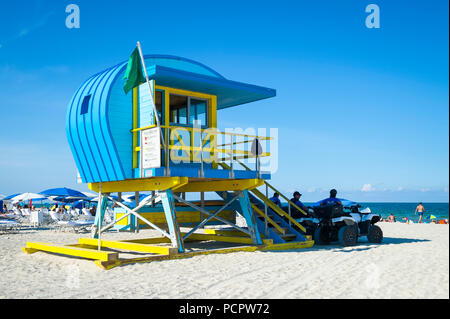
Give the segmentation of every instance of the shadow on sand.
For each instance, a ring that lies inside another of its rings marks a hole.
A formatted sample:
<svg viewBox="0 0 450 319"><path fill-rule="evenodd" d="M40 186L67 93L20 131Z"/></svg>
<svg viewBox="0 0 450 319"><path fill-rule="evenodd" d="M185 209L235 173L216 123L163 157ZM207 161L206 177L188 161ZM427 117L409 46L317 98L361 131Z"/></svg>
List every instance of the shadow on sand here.
<svg viewBox="0 0 450 319"><path fill-rule="evenodd" d="M371 243L366 240L362 239L358 240L357 245L352 247L344 247L338 244L334 243L327 245L315 245L310 248L295 249L287 250L274 250L269 252L299 252L318 251L323 250L339 252L347 253L352 252L364 251L374 249L385 246L394 244L406 244L422 242L428 242L431 240L425 239L420 239L400 238L384 237L382 244L377 244Z"/></svg>

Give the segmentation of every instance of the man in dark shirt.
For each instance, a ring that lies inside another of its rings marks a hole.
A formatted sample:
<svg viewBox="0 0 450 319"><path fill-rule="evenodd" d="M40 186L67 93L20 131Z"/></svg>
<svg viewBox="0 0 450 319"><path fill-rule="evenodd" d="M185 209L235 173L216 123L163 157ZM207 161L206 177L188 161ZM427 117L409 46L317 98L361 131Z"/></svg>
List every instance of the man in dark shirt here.
<svg viewBox="0 0 450 319"><path fill-rule="evenodd" d="M291 200L291 202L295 204L296 206L300 208L304 211L306 211L306 207L304 205L300 200L300 197L303 195L297 191L292 195L294 196ZM303 216L303 215L298 209L294 208L291 211L292 217L294 218L298 218Z"/></svg>
<svg viewBox="0 0 450 319"><path fill-rule="evenodd" d="M270 198L271 201L276 205L280 207L281 207L281 202L279 198L279 193L275 192L273 196L273 197Z"/></svg>
<svg viewBox="0 0 450 319"><path fill-rule="evenodd" d="M337 204L342 205L342 203L337 197L336 199L337 191L338 190L332 189L330 192L330 197L321 201L320 204L321 205L332 205Z"/></svg>

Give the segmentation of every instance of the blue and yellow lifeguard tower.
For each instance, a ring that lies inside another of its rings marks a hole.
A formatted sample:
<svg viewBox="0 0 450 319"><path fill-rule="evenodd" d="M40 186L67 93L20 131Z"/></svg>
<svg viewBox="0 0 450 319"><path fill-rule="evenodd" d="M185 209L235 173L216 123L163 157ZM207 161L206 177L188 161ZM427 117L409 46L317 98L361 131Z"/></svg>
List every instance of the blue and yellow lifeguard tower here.
<svg viewBox="0 0 450 319"><path fill-rule="evenodd" d="M239 247L225 248L215 252L266 250L310 247L313 243L290 213L292 209L301 210L281 194L288 203L288 210L283 210L268 199L268 190L278 191L267 182L271 173L261 170L260 159L271 155L267 150L272 137L240 134L233 132L219 132L217 126L219 110L273 97L277 94L274 89L229 80L210 68L198 62L181 57L165 55L144 55L144 59L149 81L133 89L129 95L124 92L124 74L128 63L123 62L88 78L76 92L69 105L66 122L67 137L82 181L89 184L90 189L99 193L99 199L94 230L92 238L80 238L78 245L63 246L27 243L26 252L33 252L41 250L61 254L95 259L99 265L107 269L121 264L181 257L212 252L208 250L191 251L184 246L187 241L213 241L236 243ZM145 228L151 228L161 232L161 237L123 241L106 241L101 238L103 232L112 228L122 231L138 231ZM148 253L149 256L122 260L114 250ZM104 225L105 208L112 200L114 204L114 222ZM136 200L134 209L121 202L122 193L134 193ZM236 213L244 217L246 226L236 226ZM209 192L217 193L219 200L206 200L204 195ZM212 225L226 225L223 229L204 228ZM256 188L265 187L265 194Z"/></svg>

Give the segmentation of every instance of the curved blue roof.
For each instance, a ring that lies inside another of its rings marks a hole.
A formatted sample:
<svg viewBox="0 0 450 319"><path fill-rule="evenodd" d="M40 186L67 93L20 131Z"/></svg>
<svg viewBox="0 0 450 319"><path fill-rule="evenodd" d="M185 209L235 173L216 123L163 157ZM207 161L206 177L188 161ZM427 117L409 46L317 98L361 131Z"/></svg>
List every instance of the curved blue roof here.
<svg viewBox="0 0 450 319"><path fill-rule="evenodd" d="M189 72L196 73L219 78L224 79L224 77L214 70L203 64L193 60L181 57L169 55L162 55L154 54L152 55L144 55L144 59L146 60L146 67L153 65L158 65L172 68Z"/></svg>
<svg viewBox="0 0 450 319"><path fill-rule="evenodd" d="M126 95L123 90L123 77L127 64L127 60L92 76L83 83L75 93L69 105L66 118L66 130L68 141L81 177L84 183L121 180L133 178L132 155L132 135L130 131L132 127L132 94ZM228 80L212 69L198 62L184 58L167 55L145 55L146 65L150 78L155 79L158 85L167 86L217 95L219 109L275 96L275 90L243 83Z"/></svg>

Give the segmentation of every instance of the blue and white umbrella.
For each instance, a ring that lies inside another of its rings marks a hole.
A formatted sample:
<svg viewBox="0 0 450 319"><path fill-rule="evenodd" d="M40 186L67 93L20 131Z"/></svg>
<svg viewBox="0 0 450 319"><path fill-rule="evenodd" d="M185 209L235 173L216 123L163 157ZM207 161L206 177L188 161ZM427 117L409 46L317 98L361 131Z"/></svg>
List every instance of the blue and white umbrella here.
<svg viewBox="0 0 450 319"><path fill-rule="evenodd" d="M68 197L86 198L87 196L81 192L71 189L67 188L63 187L65 188L61 188L49 189L41 192L38 194L41 194L49 196Z"/></svg>
<svg viewBox="0 0 450 319"><path fill-rule="evenodd" d="M5 197L1 200L10 200L14 197L19 195L22 193L15 193L17 194L10 195L6 197Z"/></svg>
<svg viewBox="0 0 450 319"><path fill-rule="evenodd" d="M11 201L16 202L32 200L43 200L47 199L47 197L40 194L32 193L23 193L21 194L20 194L11 198Z"/></svg>
<svg viewBox="0 0 450 319"><path fill-rule="evenodd" d="M357 205L357 203L356 202L344 199L337 198L342 204L345 207L349 207ZM319 201L308 206L312 207L316 207L321 205L325 200L320 200L322 201Z"/></svg>

